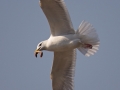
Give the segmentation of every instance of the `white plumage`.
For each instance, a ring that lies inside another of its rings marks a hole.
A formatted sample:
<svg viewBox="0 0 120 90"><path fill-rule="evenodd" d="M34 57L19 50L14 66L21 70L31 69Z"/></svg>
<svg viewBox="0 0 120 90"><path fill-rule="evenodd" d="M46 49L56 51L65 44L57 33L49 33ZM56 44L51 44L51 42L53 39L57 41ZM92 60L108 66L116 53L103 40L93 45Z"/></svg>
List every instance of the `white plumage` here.
<svg viewBox="0 0 120 90"><path fill-rule="evenodd" d="M51 32L50 38L46 40L41 42L37 45L37 50L36 48L35 54L37 57L37 54L43 50L46 50L54 52L54 57L52 69L51 73L52 85L53 90L73 90L73 79L75 70L76 54L76 48L83 54L87 56L93 55L98 49L99 43L99 39L97 34L96 31L91 24L85 21L82 22L79 27L77 31L74 30L72 24L72 23L64 2L63 0L40 0L40 5L48 21L50 26ZM42 55L41 56L42 58Z"/></svg>
<svg viewBox="0 0 120 90"><path fill-rule="evenodd" d="M95 29L90 23L83 21L80 25L77 31L77 33L80 38L81 42L86 43L88 43L92 45L92 49L87 49L89 48L85 49L87 48L78 47L78 50L82 52L81 53L85 55L86 56L94 55L94 53L98 50L99 44L100 43L99 40L98 36Z"/></svg>

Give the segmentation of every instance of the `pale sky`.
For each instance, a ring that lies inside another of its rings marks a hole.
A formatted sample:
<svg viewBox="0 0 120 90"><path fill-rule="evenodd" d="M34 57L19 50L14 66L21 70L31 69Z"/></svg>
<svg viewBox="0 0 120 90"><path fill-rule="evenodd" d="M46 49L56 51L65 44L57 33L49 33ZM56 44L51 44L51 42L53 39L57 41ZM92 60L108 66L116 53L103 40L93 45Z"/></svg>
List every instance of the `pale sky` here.
<svg viewBox="0 0 120 90"><path fill-rule="evenodd" d="M0 90L52 90L52 86L50 78L50 73L52 65L53 56L53 52L44 51L44 54L43 58L34 58L34 51L38 43L43 40L49 38L50 34L49 25L46 18L44 14L39 6L39 0L0 0ZM83 19L91 23L96 29L100 39L100 46L99 51L95 55L88 58L83 55L77 50L77 58L75 76L74 80L75 82L75 90L120 90L120 0L65 0L66 5L70 15L74 28L76 30Z"/></svg>

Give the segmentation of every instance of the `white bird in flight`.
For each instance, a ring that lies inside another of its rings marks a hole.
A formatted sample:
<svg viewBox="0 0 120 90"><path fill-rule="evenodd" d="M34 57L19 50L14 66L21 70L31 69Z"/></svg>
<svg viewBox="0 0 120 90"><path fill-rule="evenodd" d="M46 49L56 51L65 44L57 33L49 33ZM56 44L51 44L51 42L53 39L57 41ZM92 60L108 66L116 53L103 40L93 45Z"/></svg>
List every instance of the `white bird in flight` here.
<svg viewBox="0 0 120 90"><path fill-rule="evenodd" d="M92 55L98 50L99 44L99 39L95 29L94 28L91 24L85 21L82 22L79 27L77 31L74 30L69 14L65 5L64 0L40 0L40 6L42 9L49 23L51 31L51 35L50 35L49 39L45 40L41 42L37 45L37 49L35 51L35 55L37 58L37 54L40 53L41 58L43 54L43 52L41 51L46 50L54 52L54 57L52 69L51 73L52 85L53 90L73 90L73 81L75 69L76 55L76 48L83 54L86 56L88 56Z"/></svg>

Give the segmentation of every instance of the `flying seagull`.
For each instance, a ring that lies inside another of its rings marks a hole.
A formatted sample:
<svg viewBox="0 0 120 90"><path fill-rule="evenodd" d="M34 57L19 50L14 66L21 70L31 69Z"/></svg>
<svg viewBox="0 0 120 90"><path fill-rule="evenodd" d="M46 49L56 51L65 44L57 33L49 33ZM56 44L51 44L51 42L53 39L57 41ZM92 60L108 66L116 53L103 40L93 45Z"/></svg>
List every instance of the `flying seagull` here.
<svg viewBox="0 0 120 90"><path fill-rule="evenodd" d="M49 38L49 39L42 41L37 45L37 49L35 51L35 55L37 58L37 54L40 53L41 58L43 54L43 52L41 51L46 50L54 52L54 57L52 69L51 73L52 85L53 90L73 90L73 81L75 69L76 55L76 49L77 49L83 54L86 56L88 56L92 55L98 50L99 44L99 39L95 29L94 28L91 24L83 20L78 29L78 30L75 31L72 24L69 14L65 5L64 0L40 0L40 6L42 9L47 19L50 26L51 34Z"/></svg>

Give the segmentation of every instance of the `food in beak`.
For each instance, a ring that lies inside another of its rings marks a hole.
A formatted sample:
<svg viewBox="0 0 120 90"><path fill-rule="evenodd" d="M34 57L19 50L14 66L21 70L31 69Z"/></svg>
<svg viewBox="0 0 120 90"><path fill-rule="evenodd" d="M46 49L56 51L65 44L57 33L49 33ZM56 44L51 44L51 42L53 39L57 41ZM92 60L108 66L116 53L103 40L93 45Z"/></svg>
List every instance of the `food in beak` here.
<svg viewBox="0 0 120 90"><path fill-rule="evenodd" d="M40 55L41 58L43 56L43 52L41 50Z"/></svg>
<svg viewBox="0 0 120 90"><path fill-rule="evenodd" d="M35 51L35 56L37 59L37 54L40 53L40 57L44 56L43 55L43 52L41 51Z"/></svg>
<svg viewBox="0 0 120 90"><path fill-rule="evenodd" d="M35 52L35 56L37 59L37 56L38 52Z"/></svg>

